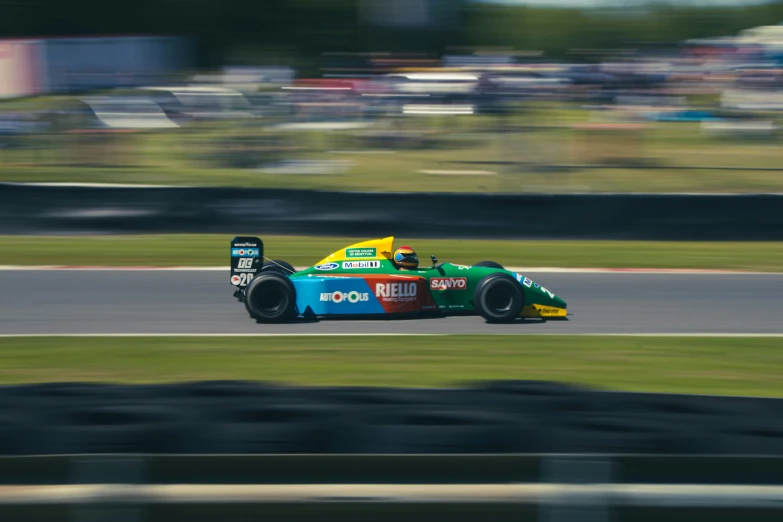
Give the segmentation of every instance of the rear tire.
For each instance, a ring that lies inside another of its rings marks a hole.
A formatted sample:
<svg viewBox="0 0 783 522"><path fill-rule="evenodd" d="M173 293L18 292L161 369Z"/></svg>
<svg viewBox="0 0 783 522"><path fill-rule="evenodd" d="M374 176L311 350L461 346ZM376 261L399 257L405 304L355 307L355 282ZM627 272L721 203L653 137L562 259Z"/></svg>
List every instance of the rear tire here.
<svg viewBox="0 0 783 522"><path fill-rule="evenodd" d="M479 267L484 267L502 269L506 269L501 265L493 261L482 261L472 266Z"/></svg>
<svg viewBox="0 0 783 522"><path fill-rule="evenodd" d="M494 323L511 322L519 316L524 306L524 293L519 283L510 275L503 273L494 273L483 278L478 284L474 293L474 306L477 311L487 322Z"/></svg>
<svg viewBox="0 0 783 522"><path fill-rule="evenodd" d="M292 265L285 261L281 260L273 260L267 264L265 263L261 270L262 271L277 271L286 275L296 273L296 269Z"/></svg>
<svg viewBox="0 0 783 522"><path fill-rule="evenodd" d="M245 306L251 318L263 323L277 323L292 320L295 314L296 294L293 283L284 275L275 269L259 273L246 288Z"/></svg>

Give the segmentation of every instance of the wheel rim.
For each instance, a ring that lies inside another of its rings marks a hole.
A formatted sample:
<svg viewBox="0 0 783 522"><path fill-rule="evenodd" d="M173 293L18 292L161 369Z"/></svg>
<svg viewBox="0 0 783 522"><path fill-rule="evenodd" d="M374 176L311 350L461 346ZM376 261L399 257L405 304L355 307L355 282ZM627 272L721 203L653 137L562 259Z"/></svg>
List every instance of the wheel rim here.
<svg viewBox="0 0 783 522"><path fill-rule="evenodd" d="M514 294L508 285L496 285L488 290L486 297L486 303L488 308L496 312L507 312L514 306Z"/></svg>

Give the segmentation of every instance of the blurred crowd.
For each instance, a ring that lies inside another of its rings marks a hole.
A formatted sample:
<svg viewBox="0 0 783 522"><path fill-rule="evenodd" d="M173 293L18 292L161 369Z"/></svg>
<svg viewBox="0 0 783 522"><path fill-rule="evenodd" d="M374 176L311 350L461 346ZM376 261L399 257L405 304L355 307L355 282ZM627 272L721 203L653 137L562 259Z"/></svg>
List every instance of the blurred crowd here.
<svg viewBox="0 0 783 522"><path fill-rule="evenodd" d="M603 122L698 121L704 132L762 135L774 134L778 130L777 114L783 107L783 26L765 26L745 31L734 37L686 40L677 45L586 53L573 62L550 60L541 53L494 50L453 53L434 58L429 56L355 53L323 53L319 75L305 75L289 66L226 67L214 73L183 74L172 61L169 68L153 74L122 75L91 69L88 74L75 68L60 76L58 87L46 104L30 109L12 103L0 104L0 148L25 147L24 136L67 133L108 133L185 128L201 122L234 122L266 128L320 130L364 128L390 118L429 115L488 115L500 120L526 103L590 110L591 118L598 114Z"/></svg>
<svg viewBox="0 0 783 522"><path fill-rule="evenodd" d="M29 133L60 126L84 128L157 128L180 127L197 120L283 116L291 122L357 121L399 114L502 114L510 103L533 100L598 104L607 108L637 111L639 117L656 120L705 120L728 117L731 111L776 111L783 108L783 66L779 57L758 44L745 46L733 40L693 40L673 50L630 51L593 63L559 63L540 58L507 54L448 56L435 60L396 58L355 55L349 67L324 67L321 77L300 78L293 69L282 67L227 68L221 73L190 75L175 83L97 89L93 92L72 92L62 100L62 106L32 112L0 111L0 133L5 135ZM696 95L716 95L718 99L706 97L703 105L685 103Z"/></svg>

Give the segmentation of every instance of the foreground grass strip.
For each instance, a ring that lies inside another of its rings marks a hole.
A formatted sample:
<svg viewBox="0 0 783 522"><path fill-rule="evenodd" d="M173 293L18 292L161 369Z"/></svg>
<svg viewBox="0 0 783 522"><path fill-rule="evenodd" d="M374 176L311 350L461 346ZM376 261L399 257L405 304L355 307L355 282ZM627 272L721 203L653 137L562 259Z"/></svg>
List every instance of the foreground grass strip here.
<svg viewBox="0 0 783 522"><path fill-rule="evenodd" d="M436 254L439 260L470 264L483 260L494 260L508 266L606 267L705 269L723 269L783 272L783 242L663 242L599 241L520 241L417 239L399 237L395 244L410 244L416 248L421 259L427 260L430 254ZM0 265L213 266L228 266L230 234L214 235L183 235L55 237L0 236ZM254 234L264 239L267 256L286 260L297 266L308 266L346 245L372 238L352 237L316 237L272 236L238 230L237 234Z"/></svg>
<svg viewBox="0 0 783 522"><path fill-rule="evenodd" d="M57 337L0 338L0 380L1 384L66 381L145 383L221 379L256 380L315 385L361 385L410 387L457 386L480 380L514 379L553 380L621 390L740 395L783 396L779 370L783 365L783 340L776 338L714 338L682 337L660 338L576 336L488 336L457 335L428 337L401 336L391 337L159 337L129 338L91 337L87 338Z"/></svg>

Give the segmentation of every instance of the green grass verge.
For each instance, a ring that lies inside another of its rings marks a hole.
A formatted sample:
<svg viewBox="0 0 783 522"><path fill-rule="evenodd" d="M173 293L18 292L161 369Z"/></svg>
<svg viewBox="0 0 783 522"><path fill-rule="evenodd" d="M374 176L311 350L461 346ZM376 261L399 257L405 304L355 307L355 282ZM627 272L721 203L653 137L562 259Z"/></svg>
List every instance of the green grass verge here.
<svg viewBox="0 0 783 522"><path fill-rule="evenodd" d="M430 254L435 254L440 261L470 264L483 260L493 260L508 266L608 267L655 268L729 269L777 272L783 271L783 242L642 242L620 241L517 241L421 239L397 238L395 244L411 244L418 251L420 259L426 263ZM192 266L228 266L229 245L232 235L184 235L53 237L0 236L0 264L9 265ZM342 247L371 238L270 236L259 234L265 242L266 256L275 259L283 259L297 266L309 266Z"/></svg>
<svg viewBox="0 0 783 522"><path fill-rule="evenodd" d="M421 337L176 337L116 338L30 337L0 339L0 384L77 381L143 383L222 379L258 380L309 385L362 385L407 387L456 386L480 380L518 379L551 380L622 390L771 396L783 396L779 370L783 365L783 352L780 338L717 338L677 337L665 338L537 335L505 336L456 335Z"/></svg>
<svg viewBox="0 0 783 522"><path fill-rule="evenodd" d="M433 191L530 193L615 192L782 192L783 180L780 170L760 171L756 168L781 168L780 138L758 139L719 138L705 135L698 123L649 123L640 134L573 130L570 125L590 121L594 115L575 104L527 103L502 120L489 116L389 118L378 122L373 130L400 131L420 134L421 144L407 146L361 137L362 131L283 131L274 128L274 123L291 123L280 116L269 115L249 126L243 120L196 124L182 129L145 131L131 134L111 135L53 133L14 140L19 147L0 148L0 180L19 182L56 182L119 183L259 187L375 191ZM346 170L326 175L278 174L256 167L282 160L349 161ZM0 111L50 108L69 102L67 98L51 97L0 103ZM424 170L491 171L491 175L427 175ZM607 164L653 165L662 168L594 168ZM546 165L592 165L585 168L540 171ZM737 167L736 171L688 170L696 166ZM524 132L512 128L525 126Z"/></svg>
<svg viewBox="0 0 783 522"><path fill-rule="evenodd" d="M692 170L674 165L664 169L626 168L591 168L543 172L508 155L494 156L489 154L449 152L442 155L400 152L395 154L335 153L291 153L288 160L350 160L354 165L345 172L329 174L298 174L294 175L263 173L251 169L209 168L197 163L167 166L163 163L152 162L148 165L117 167L110 165L102 166L36 165L30 160L13 162L0 156L0 182L34 183L105 183L272 188L385 192L551 193L555 194L584 193L783 193L783 176L780 170L767 171L751 170L749 165L741 164L749 170ZM427 174L423 170L448 171L489 171L495 174L459 175ZM725 154L716 151L696 165L734 165L720 162ZM513 165L493 165L493 161L519 161ZM540 164L558 163L553 159ZM459 161L488 163L466 164Z"/></svg>

